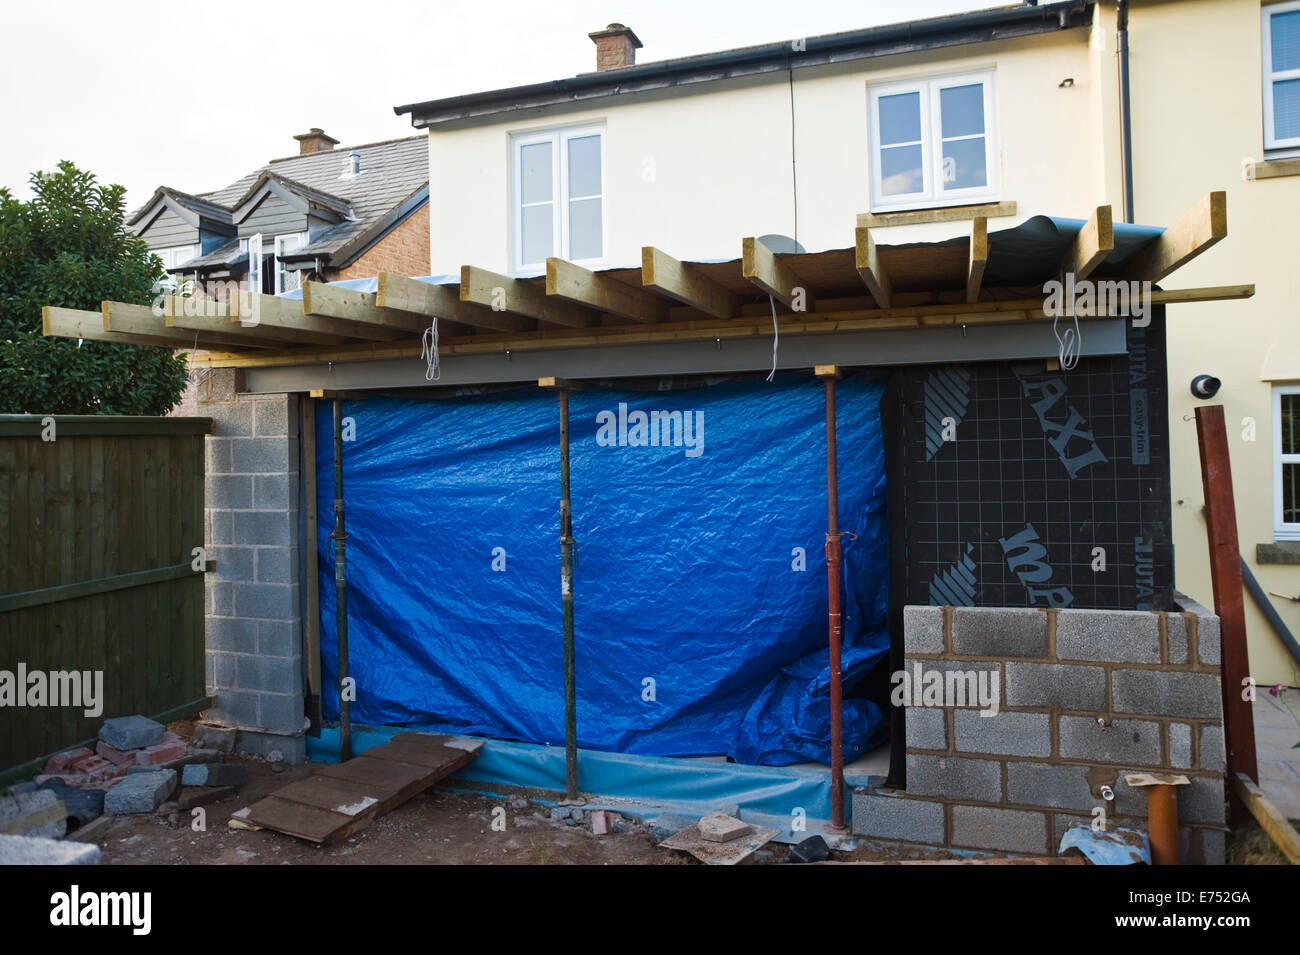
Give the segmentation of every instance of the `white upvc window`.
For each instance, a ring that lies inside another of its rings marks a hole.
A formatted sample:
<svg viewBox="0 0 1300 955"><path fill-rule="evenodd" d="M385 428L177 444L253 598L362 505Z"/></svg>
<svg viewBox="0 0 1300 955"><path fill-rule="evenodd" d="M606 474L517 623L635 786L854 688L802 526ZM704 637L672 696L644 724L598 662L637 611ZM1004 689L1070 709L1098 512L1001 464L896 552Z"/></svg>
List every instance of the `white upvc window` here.
<svg viewBox="0 0 1300 955"><path fill-rule="evenodd" d="M1300 384L1276 385L1273 392L1273 418L1275 513L1275 531L1277 539L1300 540Z"/></svg>
<svg viewBox="0 0 1300 955"><path fill-rule="evenodd" d="M998 154L995 124L994 71L985 71L881 84L869 86L871 195L872 210L922 208L990 201L998 197Z"/></svg>
<svg viewBox="0 0 1300 955"><path fill-rule="evenodd" d="M196 252L193 245L175 247L157 248L150 250L162 260L165 270L170 270L183 264L195 256Z"/></svg>
<svg viewBox="0 0 1300 955"><path fill-rule="evenodd" d="M605 168L603 127L585 126L514 135L511 140L512 266L517 275L544 271L547 257L554 256L589 265L604 262L606 225L604 196Z"/></svg>
<svg viewBox="0 0 1300 955"><path fill-rule="evenodd" d="M280 294L297 289L301 284L301 272L297 270L290 270L285 267L282 257L295 251L306 245L308 241L308 232L280 235L275 237L274 253L275 257L275 273L276 279L275 294Z"/></svg>
<svg viewBox="0 0 1300 955"><path fill-rule="evenodd" d="M1290 2L1262 7L1263 116L1265 149L1300 147L1300 2Z"/></svg>

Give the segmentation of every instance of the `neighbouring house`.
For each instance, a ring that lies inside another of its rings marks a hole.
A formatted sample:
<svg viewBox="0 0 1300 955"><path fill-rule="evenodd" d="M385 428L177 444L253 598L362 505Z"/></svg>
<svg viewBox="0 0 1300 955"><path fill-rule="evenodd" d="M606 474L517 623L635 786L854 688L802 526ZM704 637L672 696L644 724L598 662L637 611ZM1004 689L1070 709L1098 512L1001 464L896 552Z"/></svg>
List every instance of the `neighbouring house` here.
<svg viewBox="0 0 1300 955"><path fill-rule="evenodd" d="M336 746L345 712L376 739L393 726L432 726L490 738L480 779L625 797L729 801L792 840L834 821L850 801L853 832L879 842L1040 855L1055 852L1070 827L1146 825L1145 800L1129 772L1186 774L1178 799L1186 858L1223 860L1227 753L1235 695L1225 692L1218 617L1181 592L1183 550L1204 553L1204 539L1176 540L1176 509L1196 492L1176 393L1188 385L1169 357L1226 351L1179 343L1195 310L1251 308L1257 222L1226 239L1227 176L1206 164L1154 184L1159 156L1135 131L1135 187L1126 187L1115 3L1067 0L937 18L638 65L639 37L619 23L592 34L597 69L568 79L398 106L427 137L430 218L429 259L239 301L238 314L169 312L166 321L111 302L99 314L47 309L46 334L213 348L191 359L207 376L193 411L217 422L207 450L208 674L217 720L240 728L240 747L298 758ZM1068 277L1115 293L1063 305L1044 285ZM302 215L341 191L284 173L311 188ZM1183 95L1173 83L1128 97L1135 127L1144 96ZM1148 13L1199 4L1132 4L1131 33ZM232 196L279 186L259 172ZM561 743L582 747L574 778ZM1139 183L1165 197L1147 213ZM1256 505L1239 478L1239 511Z"/></svg>
<svg viewBox="0 0 1300 955"><path fill-rule="evenodd" d="M273 160L220 190L194 196L163 185L129 220L129 225L143 238L171 274L194 278L206 289L219 280L277 295L298 288L304 278L330 282L392 269L419 273L428 259L428 168L425 136L341 148L318 127L294 137L301 147L298 155Z"/></svg>

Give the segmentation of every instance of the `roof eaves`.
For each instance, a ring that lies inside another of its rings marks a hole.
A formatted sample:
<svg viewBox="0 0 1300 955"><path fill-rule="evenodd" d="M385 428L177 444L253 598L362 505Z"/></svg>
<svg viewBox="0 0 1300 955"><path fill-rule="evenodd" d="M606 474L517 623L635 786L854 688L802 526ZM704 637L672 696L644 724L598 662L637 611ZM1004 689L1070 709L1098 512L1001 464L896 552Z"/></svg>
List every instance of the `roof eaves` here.
<svg viewBox="0 0 1300 955"><path fill-rule="evenodd" d="M1077 12L1090 12L1096 0L1062 0L1040 6L1018 6L972 12L821 36L795 42L788 41L650 63L529 85L450 97L394 107L396 115L410 114L413 127L427 128L480 117L606 97L666 89L811 66L1054 32L1083 24Z"/></svg>

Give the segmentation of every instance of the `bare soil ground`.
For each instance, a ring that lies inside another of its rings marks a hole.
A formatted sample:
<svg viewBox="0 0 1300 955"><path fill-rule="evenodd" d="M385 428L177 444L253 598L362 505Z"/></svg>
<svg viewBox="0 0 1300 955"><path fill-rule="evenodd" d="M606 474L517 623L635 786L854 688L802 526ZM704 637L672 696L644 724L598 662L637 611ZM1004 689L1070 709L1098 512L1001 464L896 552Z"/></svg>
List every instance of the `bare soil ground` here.
<svg viewBox="0 0 1300 955"><path fill-rule="evenodd" d="M232 829L227 826L232 814L295 780L312 775L323 763L286 766L255 758L226 757L246 764L250 778L235 796L204 806L202 820L170 803L154 814L101 817L82 838L100 845L103 865L162 864L188 865L231 864L310 865L436 864L581 865L699 865L686 854L658 847L656 838L638 821L619 816L617 831L595 836L588 824L567 824L552 820L548 803L557 794L521 789L502 789L500 798L436 788L417 796L339 843L320 846L275 832ZM960 856L940 850L892 851L860 847L850 853L833 853L831 862L888 863L910 860L958 860ZM1228 860L1239 865L1285 861L1266 838L1237 840ZM791 847L772 842L747 860L754 864L778 864L786 861ZM187 738L193 733L191 724L179 723L170 727ZM504 812L505 828L492 825Z"/></svg>
<svg viewBox="0 0 1300 955"><path fill-rule="evenodd" d="M114 817L93 839L102 849L101 864L308 864L679 864L684 861L675 853L657 848L652 837L638 826L596 837L588 828L551 822L547 808L534 805L516 811L499 799L435 789L419 795L341 842L320 846L275 832L230 829L227 824L232 814L294 780L304 778L324 764L310 763L276 772L265 760L245 759L251 776L237 795L204 807L203 829L196 829L192 811ZM505 830L493 830L493 808L505 808Z"/></svg>

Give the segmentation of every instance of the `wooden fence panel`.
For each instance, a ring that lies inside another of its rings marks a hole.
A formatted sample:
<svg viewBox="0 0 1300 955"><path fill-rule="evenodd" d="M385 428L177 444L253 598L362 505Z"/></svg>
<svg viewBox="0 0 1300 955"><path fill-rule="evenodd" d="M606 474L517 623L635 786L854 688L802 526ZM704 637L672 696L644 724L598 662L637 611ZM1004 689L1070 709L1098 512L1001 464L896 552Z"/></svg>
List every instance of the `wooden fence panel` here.
<svg viewBox="0 0 1300 955"><path fill-rule="evenodd" d="M204 576L193 569L194 549L204 545L205 434L212 432L212 419L53 416L53 441L41 416L0 415L0 650L0 784L25 776L54 752L94 738L104 718L139 713L172 720L207 707L204 670ZM27 674L78 671L102 675L101 714L86 717L83 705L26 706L29 685L17 685L20 668Z"/></svg>

